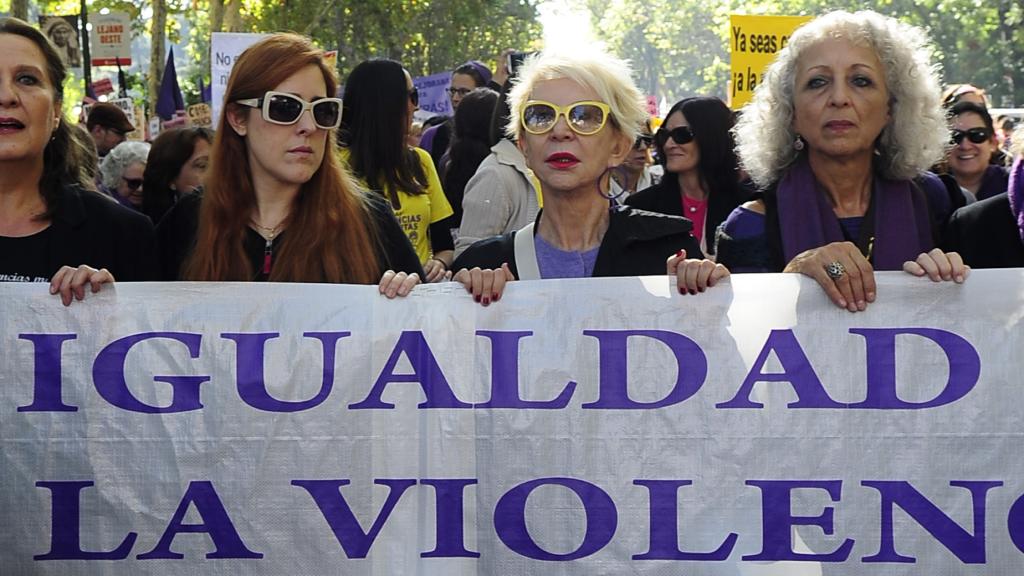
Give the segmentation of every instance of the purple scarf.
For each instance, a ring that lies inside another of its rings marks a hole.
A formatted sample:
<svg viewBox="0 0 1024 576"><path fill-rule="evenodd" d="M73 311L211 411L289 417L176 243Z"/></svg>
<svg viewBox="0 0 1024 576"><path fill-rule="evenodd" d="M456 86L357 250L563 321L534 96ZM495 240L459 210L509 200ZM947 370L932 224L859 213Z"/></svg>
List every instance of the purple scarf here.
<svg viewBox="0 0 1024 576"><path fill-rule="evenodd" d="M1022 242L1024 242L1024 156L1018 156L1014 162L1010 170L1008 189L1008 196L1012 213L1017 224Z"/></svg>
<svg viewBox="0 0 1024 576"><path fill-rule="evenodd" d="M872 263L875 270L901 270L903 263L934 247L927 203L922 194L915 194L910 181L893 181L875 178L873 191L875 236L872 251ZM779 184L777 191L779 220L784 258L787 263L804 251L845 240L839 221L826 194L822 192L806 159L800 159L788 172Z"/></svg>

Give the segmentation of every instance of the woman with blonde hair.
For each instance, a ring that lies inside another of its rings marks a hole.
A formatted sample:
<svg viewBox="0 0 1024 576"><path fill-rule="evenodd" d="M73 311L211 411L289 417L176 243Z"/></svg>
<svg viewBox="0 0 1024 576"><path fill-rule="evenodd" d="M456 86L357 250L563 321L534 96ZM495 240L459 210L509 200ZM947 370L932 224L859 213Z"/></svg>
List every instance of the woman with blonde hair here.
<svg viewBox="0 0 1024 576"><path fill-rule="evenodd" d="M520 230L476 242L460 255L453 267L459 280L484 304L497 298L507 280L651 275L668 273L674 277L680 292L697 293L729 274L725 268L703 259L698 243L692 234L692 223L685 218L651 213L625 206L609 208L608 173L626 159L648 116L643 97L633 82L628 64L603 52L590 50L578 53L543 52L526 60L509 97L512 120L507 128L540 183L544 206L536 220Z"/></svg>
<svg viewBox="0 0 1024 576"><path fill-rule="evenodd" d="M877 297L873 270L900 270L938 280L964 281L969 271L958 255L935 249L937 232L933 230L928 198L913 180L942 156L950 136L939 100L938 79L924 31L870 11L853 13L838 11L820 17L798 29L770 67L735 129L742 165L762 191L761 197L736 209L723 224L718 241L718 260L735 271L799 272L816 280L836 305L853 312L863 309Z"/></svg>
<svg viewBox="0 0 1024 576"><path fill-rule="evenodd" d="M225 103L211 153L211 163L202 194L186 196L164 217L159 228L165 278L212 281L241 281L310 282L376 284L387 297L407 294L423 274L417 258L385 202L358 189L341 168L334 152L335 130L341 121L341 101L335 97L338 81L319 50L307 38L291 34L275 34L248 48L235 62L226 88Z"/></svg>

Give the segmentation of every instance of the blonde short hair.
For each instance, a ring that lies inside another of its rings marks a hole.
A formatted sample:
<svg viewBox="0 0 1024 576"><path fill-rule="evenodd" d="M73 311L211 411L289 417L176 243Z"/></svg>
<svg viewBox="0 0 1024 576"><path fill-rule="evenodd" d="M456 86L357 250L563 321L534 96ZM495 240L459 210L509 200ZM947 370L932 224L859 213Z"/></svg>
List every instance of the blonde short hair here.
<svg viewBox="0 0 1024 576"><path fill-rule="evenodd" d="M584 52L544 51L529 57L520 68L518 77L509 93L510 119L505 133L514 140L518 140L522 135L521 112L537 84L542 81L566 78L597 93L599 100L610 106L610 124L632 141L639 135L648 117L645 98L632 80L632 71L629 63L598 49L592 49Z"/></svg>
<svg viewBox="0 0 1024 576"><path fill-rule="evenodd" d="M796 63L805 52L827 39L845 39L874 49L884 69L886 85L890 95L890 120L878 138L875 170L880 176L900 180L911 179L943 158L949 139L949 131L944 111L940 104L940 86L937 68L932 62L932 46L923 30L872 11L834 11L819 17L799 28L768 69L764 82L755 89L754 99L745 107L734 131L742 166L759 186L766 187L780 179L783 173L797 158L799 153L793 146L796 135L793 129Z"/></svg>

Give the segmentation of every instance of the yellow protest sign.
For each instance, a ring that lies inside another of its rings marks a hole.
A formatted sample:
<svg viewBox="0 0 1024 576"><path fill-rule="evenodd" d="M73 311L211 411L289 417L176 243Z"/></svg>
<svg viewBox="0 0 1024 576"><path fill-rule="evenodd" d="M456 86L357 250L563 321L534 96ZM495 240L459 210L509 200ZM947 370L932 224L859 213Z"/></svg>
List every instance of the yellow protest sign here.
<svg viewBox="0 0 1024 576"><path fill-rule="evenodd" d="M813 18L809 16L752 16L735 14L730 16L730 42L731 70L729 100L732 109L737 110L751 100L754 90L761 82L768 65L774 60L776 53L785 47L792 32L801 25Z"/></svg>

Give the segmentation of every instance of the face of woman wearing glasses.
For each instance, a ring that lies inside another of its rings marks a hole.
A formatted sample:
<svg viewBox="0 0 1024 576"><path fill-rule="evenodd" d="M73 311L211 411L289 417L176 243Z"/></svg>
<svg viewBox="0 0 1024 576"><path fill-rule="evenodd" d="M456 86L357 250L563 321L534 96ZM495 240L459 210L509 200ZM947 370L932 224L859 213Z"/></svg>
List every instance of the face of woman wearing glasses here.
<svg viewBox="0 0 1024 576"><path fill-rule="evenodd" d="M252 178L257 189L266 184L273 187L286 186L299 186L309 180L321 165L325 151L328 131L317 126L310 110L303 111L296 123L288 125L271 123L263 118L261 109L238 106L228 107L228 120L236 133L245 138ZM309 64L273 88L274 91L292 94L308 102L327 97L325 80L319 68Z"/></svg>
<svg viewBox="0 0 1024 576"><path fill-rule="evenodd" d="M683 144L677 143L673 138L669 137L663 146L665 165L665 171L678 174L697 169L700 158L699 150L695 139ZM689 128L689 124L681 111L677 111L668 117L661 129L670 132L675 129L681 127Z"/></svg>
<svg viewBox="0 0 1024 576"><path fill-rule="evenodd" d="M963 112L951 120L950 127L954 134L962 136L959 142L948 151L947 158L950 170L958 180L978 178L983 174L989 165L991 157L997 146L994 134L988 133L985 123L981 116L973 112ZM981 143L972 142L970 136L985 130L988 137Z"/></svg>
<svg viewBox="0 0 1024 576"><path fill-rule="evenodd" d="M599 199L597 192L598 181L607 170L621 164L632 149L633 141L616 129L611 118L607 119L602 129L593 134L581 135L570 128L564 116L560 116L552 129L542 134L534 134L522 129L519 145L525 156L529 166L544 186L545 191L560 191L569 192L581 189ZM569 79L542 80L536 84L530 96L530 100L543 101L560 106L566 106L583 101L600 101L599 97L593 89L586 88Z"/></svg>
<svg viewBox="0 0 1024 576"><path fill-rule="evenodd" d="M457 109L465 95L477 87L474 77L467 74L456 73L452 76L449 93L453 111Z"/></svg>
<svg viewBox="0 0 1024 576"><path fill-rule="evenodd" d="M136 162L127 166L124 170L116 188L116 193L135 207L141 207L143 202L143 188L142 183L146 165L144 163Z"/></svg>

